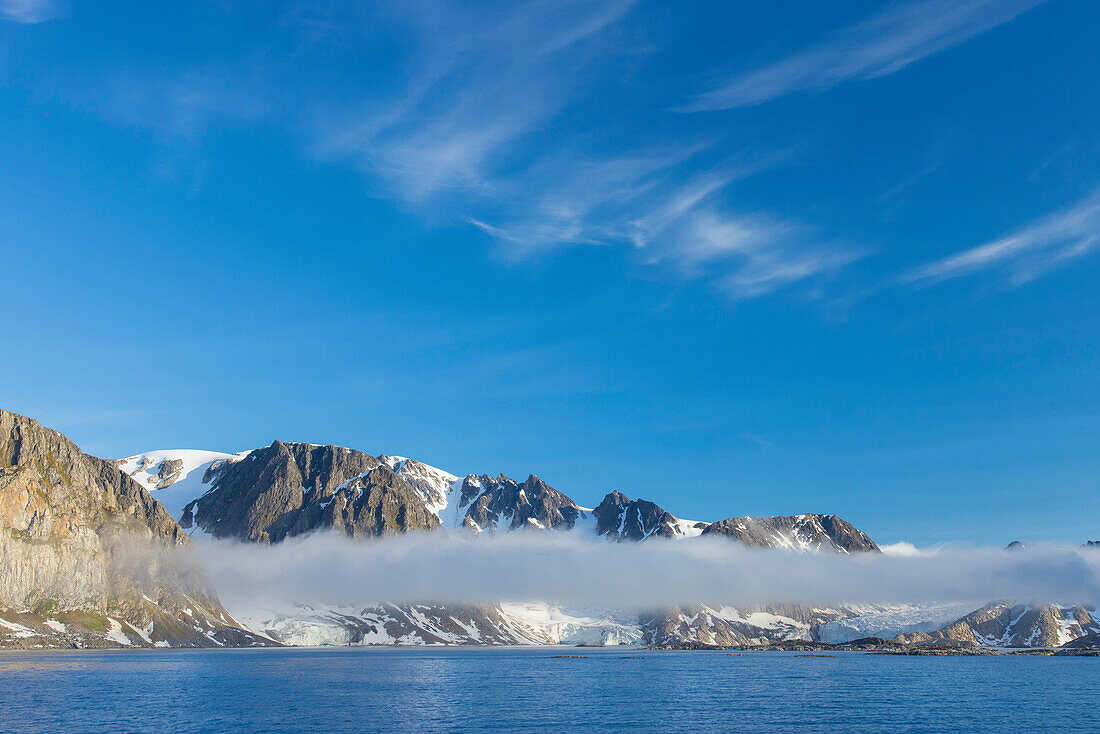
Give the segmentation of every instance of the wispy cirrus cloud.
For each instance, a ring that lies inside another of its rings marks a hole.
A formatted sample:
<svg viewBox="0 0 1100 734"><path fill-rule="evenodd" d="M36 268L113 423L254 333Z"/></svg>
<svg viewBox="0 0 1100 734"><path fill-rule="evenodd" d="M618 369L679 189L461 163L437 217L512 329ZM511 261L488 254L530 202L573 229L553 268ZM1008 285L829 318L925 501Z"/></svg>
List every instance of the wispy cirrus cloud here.
<svg viewBox="0 0 1100 734"><path fill-rule="evenodd" d="M103 61L41 76L39 87L98 114L112 124L145 128L172 142L195 142L217 127L272 123L286 128L319 161L351 165L362 173L373 195L392 200L430 222L465 222L485 232L503 258L518 261L577 246L612 246L661 278L706 282L736 299L759 297L841 268L853 255L819 239L813 228L739 204L731 193L734 184L784 161L790 154L732 151L730 130L701 130L676 113L624 98L630 114L607 113L591 103L621 93L623 70L646 55L630 16L639 0L488 0L480 5L421 0L393 4L378 0L343 4L299 3L273 9L248 8L255 27L270 29L244 46L177 65L170 56L117 65Z"/></svg>
<svg viewBox="0 0 1100 734"><path fill-rule="evenodd" d="M65 8L61 0L0 0L0 19L30 24L44 22L57 17L63 13Z"/></svg>
<svg viewBox="0 0 1100 734"><path fill-rule="evenodd" d="M596 4L571 0L497 4L491 12L464 12L461 6L427 0L409 2L390 20L406 27L415 40L405 64L409 77L396 98L327 111L318 125L316 149L323 157L353 158L363 169L386 180L404 198L416 202L454 191L488 195L500 186L499 171L510 164L518 138L537 129L571 102L571 98L591 80L594 60L609 49L599 37L628 11L635 0L612 0Z"/></svg>
<svg viewBox="0 0 1100 734"><path fill-rule="evenodd" d="M771 164L772 158L726 164L682 180L681 159L691 158L699 149L575 166L568 180L556 179L536 188L539 199L524 207L514 208L502 225L472 218L470 222L509 247L515 257L568 245L618 245L631 247L645 266L666 270L682 280L704 280L735 301L753 298L838 270L859 256L853 250L822 241L810 227L755 212L738 212L721 194L730 185Z"/></svg>
<svg viewBox="0 0 1100 734"><path fill-rule="evenodd" d="M890 75L919 60L965 41L976 35L1009 21L1046 0L923 0L922 2L894 5L875 16L839 32L816 46L796 53L775 63L738 76L693 100L681 109L686 112L728 109L758 105L795 92L826 90L850 79L870 79Z"/></svg>
<svg viewBox="0 0 1100 734"><path fill-rule="evenodd" d="M694 268L708 267L718 269L717 283L722 290L734 298L743 300L765 295L795 283L837 271L861 255L849 249L816 241L812 233L802 226L782 221L774 221L762 216L733 216L704 209L688 219L672 253L681 267Z"/></svg>
<svg viewBox="0 0 1100 734"><path fill-rule="evenodd" d="M706 145L679 144L618 157L594 158L563 150L544 157L521 173L522 185L513 187L507 209L490 213L494 223L471 217L469 221L499 240L509 243L522 255L574 244L631 244L642 250L674 221L686 215L702 201L734 181L751 173L755 166L727 162L720 171L711 171L680 184L683 165L707 149Z"/></svg>
<svg viewBox="0 0 1100 734"><path fill-rule="evenodd" d="M762 296L795 283L837 270L858 257L857 253L835 244L822 242L810 227L759 213L743 213L724 205L719 194L731 183L773 164L776 157L766 157L750 163L706 172L691 179L666 195L660 203L647 208L643 215L630 223L630 236L636 247L645 249L650 264L670 263L685 277L709 276L727 295L739 300Z"/></svg>
<svg viewBox="0 0 1100 734"><path fill-rule="evenodd" d="M1043 217L1007 236L984 244L910 271L902 276L902 282L907 284L935 283L992 269L1006 270L1010 285L1021 285L1068 261L1086 254L1095 249L1100 240L1100 189L1085 199L1066 209Z"/></svg>
<svg viewBox="0 0 1100 734"><path fill-rule="evenodd" d="M493 239L505 259L518 260L578 245L622 246L644 264L681 278L706 280L737 299L763 295L838 267L851 258L816 242L810 229L756 214L740 215L722 196L728 186L784 159L785 153L747 157L720 151L722 141L690 134L665 145L619 146L615 153L586 143L584 134L549 135L578 99L606 84L607 66L630 52L617 42L616 29L634 4L627 0L601 3L537 2L505 5L501 12L473 17L454 6L420 2L398 18L418 40L407 60L408 82L395 99L326 111L315 135L320 158L350 161L411 207L435 213L446 207ZM528 136L537 136L538 145L526 145Z"/></svg>

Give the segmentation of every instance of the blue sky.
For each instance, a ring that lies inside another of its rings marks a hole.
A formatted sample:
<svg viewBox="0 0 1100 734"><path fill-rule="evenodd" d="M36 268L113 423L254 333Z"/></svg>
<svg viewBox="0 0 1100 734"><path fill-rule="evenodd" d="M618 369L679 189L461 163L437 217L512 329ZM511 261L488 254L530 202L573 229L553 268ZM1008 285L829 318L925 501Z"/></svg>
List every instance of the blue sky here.
<svg viewBox="0 0 1100 734"><path fill-rule="evenodd" d="M1074 541L1100 536L1090 499L1100 490L1100 84L1100 10L1086 0L925 0L921 2L427 2L136 3L0 0L0 245L5 356L0 362L0 404L66 432L88 451L111 457L174 446L236 451L282 438L414 456L455 472L537 474L585 504L613 489L654 500L684 518L837 512L883 543Z"/></svg>

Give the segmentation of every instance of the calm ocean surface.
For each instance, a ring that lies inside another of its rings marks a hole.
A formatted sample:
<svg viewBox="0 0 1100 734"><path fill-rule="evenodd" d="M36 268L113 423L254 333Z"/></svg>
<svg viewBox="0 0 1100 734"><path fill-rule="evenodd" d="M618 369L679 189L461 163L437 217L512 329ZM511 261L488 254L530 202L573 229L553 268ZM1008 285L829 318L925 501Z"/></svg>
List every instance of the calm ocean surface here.
<svg viewBox="0 0 1100 734"><path fill-rule="evenodd" d="M249 732L302 731L350 732L397 729L428 731L609 730L880 731L1100 731L1100 658L1000 657L899 657L844 653L827 658L801 657L794 653L671 652L557 647L516 649L301 649L196 651L0 652L0 732ZM583 659L554 658L564 654L586 655Z"/></svg>

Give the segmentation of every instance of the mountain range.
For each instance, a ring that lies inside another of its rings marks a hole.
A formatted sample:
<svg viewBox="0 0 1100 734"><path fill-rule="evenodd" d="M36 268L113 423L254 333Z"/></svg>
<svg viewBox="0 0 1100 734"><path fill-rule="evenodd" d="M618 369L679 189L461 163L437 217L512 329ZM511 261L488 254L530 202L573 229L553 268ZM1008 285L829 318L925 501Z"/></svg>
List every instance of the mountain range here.
<svg viewBox="0 0 1100 734"><path fill-rule="evenodd" d="M568 532L611 542L689 541L700 536L722 537L748 546L814 553L880 553L868 535L834 514L808 514L762 518L732 517L712 522L681 519L653 502L610 491L594 508L585 507L533 474L521 482L501 474L454 475L411 458L370 454L338 446L280 442L238 453L186 450L149 451L111 462L84 454L70 440L26 417L0 410L0 646L195 646L309 644L648 644L664 646L745 645L796 639L835 641L877 635L916 645L1085 646L1100 640L1100 628L1087 607L995 602L976 610L953 605L716 607L699 604L629 614L613 610L569 609L539 602L463 605L378 603L356 608L297 604L291 610L225 609L194 567L172 561L192 543L216 539L268 545L312 533L331 532L359 540L422 531L477 535L516 532Z"/></svg>

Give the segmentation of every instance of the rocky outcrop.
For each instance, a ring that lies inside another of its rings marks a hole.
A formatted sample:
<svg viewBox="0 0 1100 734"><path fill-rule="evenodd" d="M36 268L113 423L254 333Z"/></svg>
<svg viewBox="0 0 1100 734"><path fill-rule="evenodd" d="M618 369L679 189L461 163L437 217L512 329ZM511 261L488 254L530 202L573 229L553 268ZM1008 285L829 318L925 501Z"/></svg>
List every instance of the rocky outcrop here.
<svg viewBox="0 0 1100 734"><path fill-rule="evenodd" d="M738 608L691 605L671 608L641 616L640 623L650 644L660 647L720 646L761 645L781 640L813 639L815 628L850 615L846 610L788 605L769 605Z"/></svg>
<svg viewBox="0 0 1100 734"><path fill-rule="evenodd" d="M464 513L462 525L477 532L492 531L503 528L511 530L530 528L570 530L574 527L582 511L571 499L532 474L521 484L501 474L496 477L469 475L463 481L459 501L459 512Z"/></svg>
<svg viewBox="0 0 1100 734"><path fill-rule="evenodd" d="M1100 635L1100 626L1087 608L1081 606L1033 605L1003 601L991 603L933 632L916 632L899 635L894 639L905 644L957 644L1023 648L1057 648L1081 638Z"/></svg>
<svg viewBox="0 0 1100 734"><path fill-rule="evenodd" d="M878 550L869 537L835 515L806 515L764 518L735 517L714 524L681 520L654 502L611 491L593 511L582 509L573 499L531 474L522 484L504 475L469 474L464 479L413 459L384 455L376 457L347 448L275 441L269 447L235 454L190 450L174 452L158 451L118 461L118 465L163 499L190 534L198 530L214 537L273 543L286 537L324 529L335 529L357 538L439 527L462 528L473 532L527 529L571 530L591 512L595 533L611 541L639 541L651 538L691 538L704 533L729 537L752 546L811 550Z"/></svg>
<svg viewBox="0 0 1100 734"><path fill-rule="evenodd" d="M647 640L657 647L678 647L695 644L729 646L764 643L768 641L760 629L735 621L727 620L700 605L692 606L678 606L643 617L641 621Z"/></svg>
<svg viewBox="0 0 1100 734"><path fill-rule="evenodd" d="M678 528L678 519L656 504L645 500L631 500L620 492L615 491L606 495L592 513L596 519L597 534L609 540L620 541L641 541L651 537L675 538L682 534Z"/></svg>
<svg viewBox="0 0 1100 734"><path fill-rule="evenodd" d="M1085 628L1083 635L1062 645L1060 649L1086 649L1095 651L1100 650L1100 625L1094 625L1093 627Z"/></svg>
<svg viewBox="0 0 1100 734"><path fill-rule="evenodd" d="M214 537L268 543L316 530L329 529L359 538L438 528L440 520L427 508L420 494L381 460L361 452L340 447L275 441L269 447L251 452L244 460L214 464L204 481L212 487L206 494L185 506L180 524L189 529L193 523Z"/></svg>
<svg viewBox="0 0 1100 734"><path fill-rule="evenodd" d="M499 605L449 604L428 603L420 604L383 604L352 608L316 608L303 605L292 616L278 615L253 621L254 626L273 638L290 645L509 645L552 644L552 640L541 630L533 629L504 614Z"/></svg>
<svg viewBox="0 0 1100 734"><path fill-rule="evenodd" d="M29 637L52 621L69 632L72 644L99 639L107 644L206 646L263 642L238 626L183 560L191 539L147 491L109 462L83 453L71 440L29 418L0 410L0 610L22 615L22 621L0 626L1 645ZM9 635L13 624L23 629ZM67 623L55 618L66 614Z"/></svg>
<svg viewBox="0 0 1100 734"><path fill-rule="evenodd" d="M784 516L760 518L746 517L731 518L708 525L703 531L703 535L725 536L752 547L780 548L815 551L825 550L844 553L868 551L879 552L877 545L864 533L835 515L805 514L796 516Z"/></svg>
<svg viewBox="0 0 1100 734"><path fill-rule="evenodd" d="M169 459L162 462L159 467L157 474L157 478L156 489L162 489L167 487L174 483L180 476L183 468L183 461L179 459Z"/></svg>
<svg viewBox="0 0 1100 734"><path fill-rule="evenodd" d="M454 488L461 483L458 477L413 459L383 455L378 458L389 467L418 493L430 510L437 513L449 503L452 495L457 495Z"/></svg>

